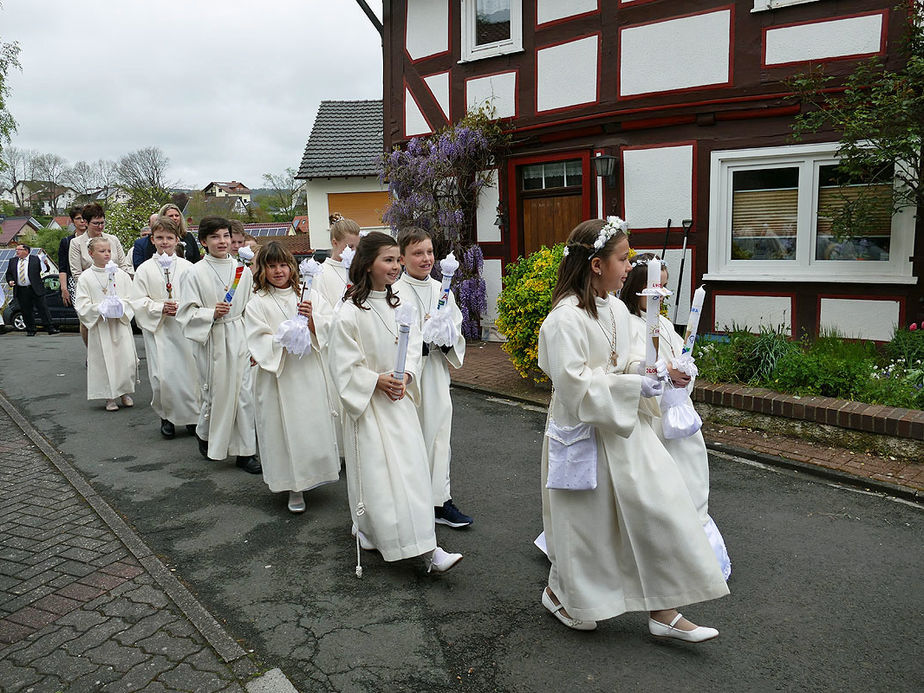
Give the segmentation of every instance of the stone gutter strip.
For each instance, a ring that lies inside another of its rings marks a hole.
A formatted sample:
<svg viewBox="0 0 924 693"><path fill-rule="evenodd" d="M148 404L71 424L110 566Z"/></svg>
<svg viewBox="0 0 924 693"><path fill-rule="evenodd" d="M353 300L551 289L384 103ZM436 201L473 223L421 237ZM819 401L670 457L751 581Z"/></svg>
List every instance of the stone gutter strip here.
<svg viewBox="0 0 924 693"><path fill-rule="evenodd" d="M0 407L94 510L105 524L117 537L221 658L230 665L235 675L243 681L252 680L247 685L248 691L295 691L293 686L279 669L274 669L257 678L253 678L259 671L245 651L225 630L223 626L205 609L167 567L160 561L143 541L65 458L42 436L20 412L0 392Z"/></svg>
<svg viewBox="0 0 924 693"><path fill-rule="evenodd" d="M693 394L693 401L746 411L836 426L843 428L920 441L924 441L924 411L870 404L826 397L812 396L802 397L780 393L767 389L737 384L716 384L699 380L696 384Z"/></svg>

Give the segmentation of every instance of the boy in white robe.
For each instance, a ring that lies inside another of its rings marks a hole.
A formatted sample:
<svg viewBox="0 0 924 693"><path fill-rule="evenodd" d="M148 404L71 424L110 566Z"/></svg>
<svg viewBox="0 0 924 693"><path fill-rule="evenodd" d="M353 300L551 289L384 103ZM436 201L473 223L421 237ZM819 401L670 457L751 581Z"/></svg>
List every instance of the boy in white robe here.
<svg viewBox="0 0 924 693"><path fill-rule="evenodd" d="M331 249L330 256L322 263L320 275L315 279L313 290L317 292L317 300L313 302L313 318L316 328L316 334L321 350L321 357L325 367L325 373L329 373L330 347L330 333L335 313L339 309L344 295L350 283L348 268L343 261L343 251L349 248L352 253L359 241L360 226L355 222L336 213L329 217ZM328 377L328 396L336 421L335 425L338 449L343 456L343 431L342 410L339 395Z"/></svg>
<svg viewBox="0 0 924 693"><path fill-rule="evenodd" d="M187 337L196 343L196 354L201 382L202 406L196 429L200 453L208 459L219 460L236 455L236 465L253 475L263 472L256 456L256 437L251 390L243 386L251 366L242 315L252 292L252 276L250 270L237 262L229 253L231 243L230 222L220 217L206 217L201 220L198 232L199 240L206 246L207 252L202 261L193 265L181 289L180 304L177 315Z"/></svg>
<svg viewBox="0 0 924 693"><path fill-rule="evenodd" d="M245 315L245 325L249 350L257 364L254 375L254 386L259 448L264 480L272 492L289 492L288 509L295 513L305 512L304 491L339 480L340 461L336 444L335 423L327 397L326 381L313 323L311 300L302 300L295 258L279 242L271 242L260 250L255 262L254 282L255 292L248 303ZM281 324L292 320L298 314L304 316L311 346L307 353L296 355L288 352L275 337Z"/></svg>
<svg viewBox="0 0 924 693"><path fill-rule="evenodd" d="M160 418L160 432L166 438L174 438L176 425L185 426L190 433L194 433L200 410L200 386L198 369L193 352L193 343L184 336L182 326L176 319L179 289L193 264L175 253L180 239L180 227L168 217L157 217L152 225L151 241L156 248L156 253L137 268L133 284L132 299L136 322L142 330L148 371L152 390L152 408Z"/></svg>
<svg viewBox="0 0 924 693"><path fill-rule="evenodd" d="M78 279L74 306L82 325L88 330L87 375L87 399L106 399L106 411L115 411L119 409L116 399L120 398L122 406L132 407L137 367L137 357L130 323L133 316L133 310L128 300L131 290L131 279L122 269L114 268L114 285L106 266L111 260L111 243L106 237L98 237L91 240L88 246L89 255L93 263ZM122 316L105 318L99 312L103 301L117 296L122 305Z"/></svg>
<svg viewBox="0 0 924 693"><path fill-rule="evenodd" d="M570 234L552 301L554 306L540 328L539 365L552 381L553 391L542 457L543 521L551 566L548 585L541 596L542 605L568 628L594 630L597 622L630 611L649 611L648 628L651 635L699 643L718 636L718 630L689 623L675 607L724 596L728 590L678 468L653 431L648 403L662 391L660 381L637 374L635 367L640 360L630 338L628 310L610 293L620 288L629 270L628 241L619 219L582 221Z"/></svg>
<svg viewBox="0 0 924 693"><path fill-rule="evenodd" d="M432 344L423 343L422 362L418 385L421 395L417 410L429 456L435 522L454 528L463 528L472 525L473 519L460 511L453 502L450 489L450 476L452 413L449 366L461 368L465 351L465 340L461 333L462 315L450 291L447 303L441 310L450 311L457 339L451 347L442 347ZM425 231L412 227L402 231L398 236L404 273L393 287L399 298L415 306L419 329L435 313L442 294L441 282L430 276L434 261L432 238Z"/></svg>
<svg viewBox="0 0 924 693"><path fill-rule="evenodd" d="M421 348L420 332L411 323L404 380L394 378L399 335L396 311L399 301L390 288L400 273L399 248L391 235L373 231L360 240L351 269L352 285L335 317L331 338L331 374L343 404L345 449L348 490L357 544L366 550L377 549L387 562L418 556L423 557L429 571L446 572L462 559L462 555L448 553L436 545L429 466L426 448L413 401L418 398L417 377Z"/></svg>

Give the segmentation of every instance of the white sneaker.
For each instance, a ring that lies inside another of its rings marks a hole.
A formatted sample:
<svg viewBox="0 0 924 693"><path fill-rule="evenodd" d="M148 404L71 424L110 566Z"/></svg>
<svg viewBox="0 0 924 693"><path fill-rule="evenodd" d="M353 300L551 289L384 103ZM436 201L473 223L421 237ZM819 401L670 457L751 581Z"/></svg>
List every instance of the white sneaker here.
<svg viewBox="0 0 924 693"><path fill-rule="evenodd" d="M463 559L463 555L459 553L449 553L437 546L430 555L424 558L426 564L428 573L432 571L439 573L447 572Z"/></svg>
<svg viewBox="0 0 924 693"><path fill-rule="evenodd" d="M306 505L303 494L302 492L289 491L288 510L293 513L303 513L306 509Z"/></svg>

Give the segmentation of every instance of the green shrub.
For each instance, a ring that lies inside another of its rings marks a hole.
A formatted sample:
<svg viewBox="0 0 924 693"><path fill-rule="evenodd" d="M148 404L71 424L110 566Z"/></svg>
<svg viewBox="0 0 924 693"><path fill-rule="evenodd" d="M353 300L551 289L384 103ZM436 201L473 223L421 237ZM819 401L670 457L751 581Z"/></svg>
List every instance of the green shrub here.
<svg viewBox="0 0 924 693"><path fill-rule="evenodd" d="M858 360L811 351L794 350L781 358L772 379L767 384L774 389L801 395L817 395L847 399L856 399L871 376L875 363L870 359L862 359Z"/></svg>
<svg viewBox="0 0 924 693"><path fill-rule="evenodd" d="M782 328L767 328L761 327L760 332L754 340L750 353L745 356L743 367L749 375L746 381L752 384L763 384L769 382L777 368L779 361L786 356L798 350L798 346L783 333Z"/></svg>
<svg viewBox="0 0 924 693"><path fill-rule="evenodd" d="M886 353L890 359L895 360L902 358L907 364L924 363L924 327L914 331L904 328L896 329L891 340L886 346Z"/></svg>
<svg viewBox="0 0 924 693"><path fill-rule="evenodd" d="M551 298L557 279L558 269L561 261L564 244L559 244L550 249L544 246L534 253L507 266L507 272L497 303L498 316L496 325L508 340L502 345L517 370L524 378L529 377L540 383L547 379L538 366L538 339L540 326L551 309Z"/></svg>

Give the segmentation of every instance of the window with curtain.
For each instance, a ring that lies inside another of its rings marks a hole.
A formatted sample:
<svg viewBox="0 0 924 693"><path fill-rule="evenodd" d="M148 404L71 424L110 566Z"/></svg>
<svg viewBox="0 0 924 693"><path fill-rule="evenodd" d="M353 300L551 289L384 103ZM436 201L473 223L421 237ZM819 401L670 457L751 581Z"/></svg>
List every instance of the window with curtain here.
<svg viewBox="0 0 924 693"><path fill-rule="evenodd" d="M888 261L891 241L892 191L890 182L877 182L871 176L864 180L845 176L836 165L821 165L818 176L815 260L851 260Z"/></svg>
<svg viewBox="0 0 924 693"><path fill-rule="evenodd" d="M799 169L794 167L737 171L732 174L732 222L731 227L732 259L743 260L794 260L796 256L796 245L798 218Z"/></svg>

